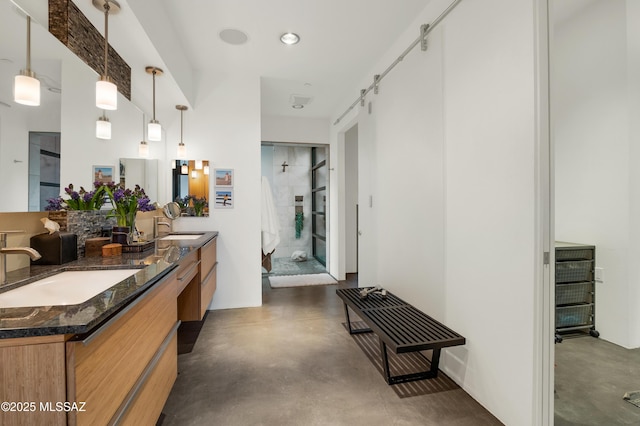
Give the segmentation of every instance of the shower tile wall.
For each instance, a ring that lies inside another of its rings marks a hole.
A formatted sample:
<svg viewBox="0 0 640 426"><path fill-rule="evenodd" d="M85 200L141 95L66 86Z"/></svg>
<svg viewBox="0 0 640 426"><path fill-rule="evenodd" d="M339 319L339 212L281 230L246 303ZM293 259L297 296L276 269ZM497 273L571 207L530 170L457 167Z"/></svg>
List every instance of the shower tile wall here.
<svg viewBox="0 0 640 426"><path fill-rule="evenodd" d="M279 218L281 241L274 254L275 258L290 257L293 252L299 250L305 251L308 257L312 257L311 238L311 148L299 147L289 147L275 146L273 156L273 183L272 188L274 200ZM303 205L304 225L300 239L295 238L295 195L304 197ZM288 165L283 173L282 164L286 161Z"/></svg>

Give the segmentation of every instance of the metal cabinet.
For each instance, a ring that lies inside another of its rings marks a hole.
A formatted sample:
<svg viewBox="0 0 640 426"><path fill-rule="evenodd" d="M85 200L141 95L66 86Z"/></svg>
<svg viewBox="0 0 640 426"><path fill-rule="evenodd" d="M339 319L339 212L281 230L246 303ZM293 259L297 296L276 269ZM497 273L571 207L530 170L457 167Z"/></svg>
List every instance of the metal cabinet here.
<svg viewBox="0 0 640 426"><path fill-rule="evenodd" d="M598 338L599 334L595 328L595 309L596 305L595 282L595 246L564 242L555 242L555 296L556 300L555 309L555 323L556 333L560 335L567 333L584 332L588 331L591 336Z"/></svg>

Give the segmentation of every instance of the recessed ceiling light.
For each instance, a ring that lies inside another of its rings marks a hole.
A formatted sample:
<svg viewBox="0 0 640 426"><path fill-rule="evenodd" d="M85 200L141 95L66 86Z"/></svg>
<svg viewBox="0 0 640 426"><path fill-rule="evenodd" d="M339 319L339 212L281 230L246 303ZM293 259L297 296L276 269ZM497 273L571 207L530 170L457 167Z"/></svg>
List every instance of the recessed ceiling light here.
<svg viewBox="0 0 640 426"><path fill-rule="evenodd" d="M225 29L219 32L219 36L221 40L229 44L235 45L239 45L243 44L247 42L248 38L247 34L242 31L235 29Z"/></svg>
<svg viewBox="0 0 640 426"><path fill-rule="evenodd" d="M292 105L292 108L296 109L300 109L304 108L304 105L300 104L296 104Z"/></svg>
<svg viewBox="0 0 640 426"><path fill-rule="evenodd" d="M280 39L282 43L289 45L293 45L298 43L300 41L300 37L297 34L289 32L281 35Z"/></svg>

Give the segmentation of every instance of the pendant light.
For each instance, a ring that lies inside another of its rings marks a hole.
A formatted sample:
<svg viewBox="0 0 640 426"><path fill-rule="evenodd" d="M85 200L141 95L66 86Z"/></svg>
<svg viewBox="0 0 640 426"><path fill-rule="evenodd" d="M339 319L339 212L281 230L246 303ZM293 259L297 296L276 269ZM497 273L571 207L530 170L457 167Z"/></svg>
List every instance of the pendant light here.
<svg viewBox="0 0 640 426"><path fill-rule="evenodd" d="M106 110L117 110L117 86L113 83L108 75L108 18L110 13L115 14L119 12L120 6L115 0L93 0L93 6L100 10L104 10L105 22L104 47L104 73L96 83L96 107Z"/></svg>
<svg viewBox="0 0 640 426"><path fill-rule="evenodd" d="M204 175L209 175L210 172L209 165L204 165L203 170Z"/></svg>
<svg viewBox="0 0 640 426"><path fill-rule="evenodd" d="M161 141L162 136L161 132L162 128L160 124L156 119L155 110L156 112L155 89L155 77L163 75L163 70L156 67L149 66L145 68L145 71L153 76L153 116L152 120L148 123L148 137L149 141Z"/></svg>
<svg viewBox="0 0 640 426"><path fill-rule="evenodd" d="M191 178L193 179L197 178L198 174L197 169L196 171L195 169L191 171Z"/></svg>
<svg viewBox="0 0 640 426"><path fill-rule="evenodd" d="M145 139L145 126L144 117L143 115L142 122L142 134L143 136L141 141L139 145L139 157L144 158L148 158L149 156L149 146Z"/></svg>
<svg viewBox="0 0 640 426"><path fill-rule="evenodd" d="M186 175L188 174L188 166L186 162L183 162L182 166L181 167L181 174Z"/></svg>
<svg viewBox="0 0 640 426"><path fill-rule="evenodd" d="M111 140L111 124L109 120L106 116L106 112L103 109L103 114L96 122L96 137L100 139Z"/></svg>
<svg viewBox="0 0 640 426"><path fill-rule="evenodd" d="M180 159L186 159L186 147L184 143L183 142L183 112L187 110L188 108L187 106L181 105L176 105L176 110L177 108L180 112L181 121L180 130L180 141L178 145L177 152L177 158Z"/></svg>
<svg viewBox="0 0 640 426"><path fill-rule="evenodd" d="M203 160L195 160L195 167L193 167L197 170L201 170L203 167Z"/></svg>
<svg viewBox="0 0 640 426"><path fill-rule="evenodd" d="M40 106L40 82L36 77L35 73L31 69L31 51L30 47L31 43L31 17L27 15L27 43L26 68L20 71L20 74L15 76L14 81L14 101L17 103L29 106Z"/></svg>

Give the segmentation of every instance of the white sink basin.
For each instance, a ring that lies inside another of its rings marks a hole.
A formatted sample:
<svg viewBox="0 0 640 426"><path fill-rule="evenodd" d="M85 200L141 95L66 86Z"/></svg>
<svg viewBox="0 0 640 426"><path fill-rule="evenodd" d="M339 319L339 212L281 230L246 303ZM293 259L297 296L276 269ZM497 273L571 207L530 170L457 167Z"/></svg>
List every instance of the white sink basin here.
<svg viewBox="0 0 640 426"><path fill-rule="evenodd" d="M82 303L116 284L140 271L140 269L121 269L118 270L66 271L0 294L0 308L10 308L44 306L73 305Z"/></svg>
<svg viewBox="0 0 640 426"><path fill-rule="evenodd" d="M197 239L203 236L205 234L172 234L161 238L161 240L188 240Z"/></svg>

